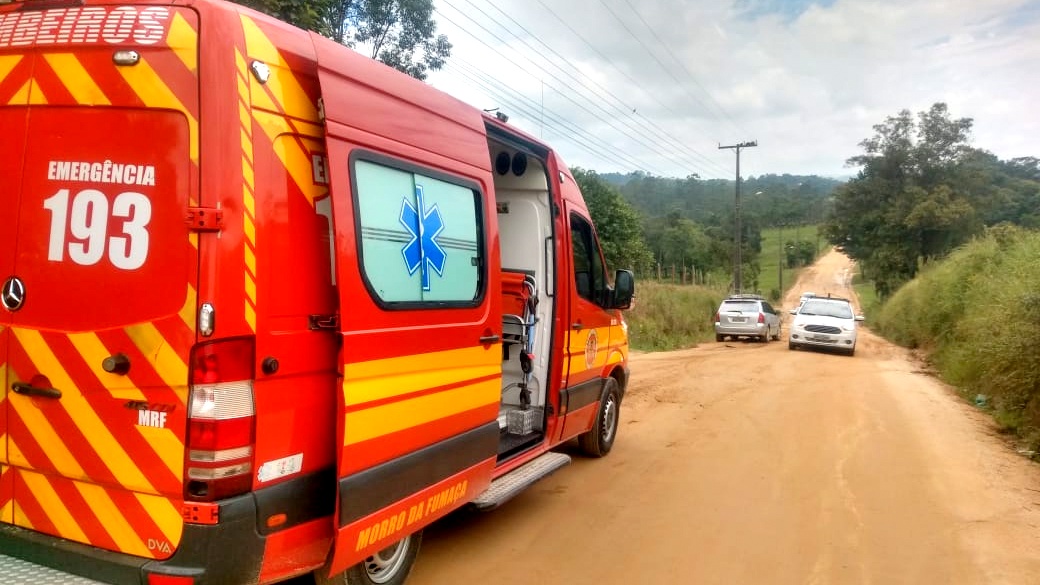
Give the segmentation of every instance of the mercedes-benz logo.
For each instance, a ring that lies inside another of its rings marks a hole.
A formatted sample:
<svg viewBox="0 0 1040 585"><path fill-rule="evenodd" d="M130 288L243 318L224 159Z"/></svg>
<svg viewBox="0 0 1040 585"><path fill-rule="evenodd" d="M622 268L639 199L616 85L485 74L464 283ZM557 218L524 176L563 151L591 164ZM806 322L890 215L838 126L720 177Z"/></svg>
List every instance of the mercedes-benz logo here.
<svg viewBox="0 0 1040 585"><path fill-rule="evenodd" d="M13 312L21 308L25 301L26 293L24 284L18 277L10 277L4 284L0 293L0 302L6 310Z"/></svg>

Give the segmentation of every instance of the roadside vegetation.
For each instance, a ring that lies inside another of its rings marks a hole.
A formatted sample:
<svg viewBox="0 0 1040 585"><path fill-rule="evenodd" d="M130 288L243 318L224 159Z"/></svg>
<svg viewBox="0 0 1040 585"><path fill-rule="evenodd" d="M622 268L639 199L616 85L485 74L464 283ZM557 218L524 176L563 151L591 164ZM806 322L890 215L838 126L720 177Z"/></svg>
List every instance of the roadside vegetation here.
<svg viewBox="0 0 1040 585"><path fill-rule="evenodd" d="M971 118L952 119L945 104L938 103L914 116L907 109L875 126L875 136L860 143L865 153L848 159L848 165L861 168L857 176L836 190L824 228L828 240L856 261L865 279L854 282L872 327L891 341L920 350L942 378L958 388L968 400L991 411L1000 428L1021 438L1033 454L1040 446L1040 282L1036 261L1040 252L1040 158L1024 157L1003 161L991 153L969 146Z"/></svg>
<svg viewBox="0 0 1040 585"><path fill-rule="evenodd" d="M875 326L884 336L905 346L924 350L942 378L959 388L965 397L979 406L990 410L1002 430L1016 434L1033 453L1040 447L1040 336L1040 272L1036 267L1036 259L1040 257L1040 233L1001 226L959 249L942 262L927 268L913 281L904 286L884 305Z"/></svg>

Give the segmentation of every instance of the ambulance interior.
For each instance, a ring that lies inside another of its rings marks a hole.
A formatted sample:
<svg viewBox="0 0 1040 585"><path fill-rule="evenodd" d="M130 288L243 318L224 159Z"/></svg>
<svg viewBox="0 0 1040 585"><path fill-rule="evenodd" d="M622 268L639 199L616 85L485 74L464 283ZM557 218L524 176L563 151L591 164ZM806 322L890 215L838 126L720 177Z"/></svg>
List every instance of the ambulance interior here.
<svg viewBox="0 0 1040 585"><path fill-rule="evenodd" d="M499 459L505 459L541 441L544 435L552 318L555 299L552 218L552 210L545 162L538 157L492 140L489 147L493 167L501 250L503 321L503 387L498 420L500 431Z"/></svg>

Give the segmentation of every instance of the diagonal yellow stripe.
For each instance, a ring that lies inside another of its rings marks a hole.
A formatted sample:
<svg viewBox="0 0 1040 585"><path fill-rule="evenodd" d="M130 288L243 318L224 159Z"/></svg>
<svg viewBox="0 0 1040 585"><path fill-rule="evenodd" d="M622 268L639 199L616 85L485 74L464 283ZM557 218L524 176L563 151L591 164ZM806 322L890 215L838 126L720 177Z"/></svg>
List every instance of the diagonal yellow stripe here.
<svg viewBox="0 0 1040 585"><path fill-rule="evenodd" d="M0 55L0 82L2 82L13 70L22 59L24 55L15 54L13 55Z"/></svg>
<svg viewBox="0 0 1040 585"><path fill-rule="evenodd" d="M174 53L193 74L197 71L198 34L178 11L172 20L167 38L168 46L173 49Z"/></svg>
<svg viewBox="0 0 1040 585"><path fill-rule="evenodd" d="M13 520L13 524L20 527L31 529L35 529L34 525L31 522L25 515L20 506L15 501L12 512Z"/></svg>
<svg viewBox="0 0 1040 585"><path fill-rule="evenodd" d="M40 506L57 530L60 536L67 539L83 543L90 543L83 531L64 504L47 479L41 474L24 471L21 475L33 497L39 502Z"/></svg>
<svg viewBox="0 0 1040 585"><path fill-rule="evenodd" d="M164 429L135 426L145 440L173 474L178 478L182 477L184 445L170 429ZM104 386L114 398L147 401L145 393L131 383L127 378L101 371L95 373ZM87 363L101 363L108 355L108 351L94 333L69 334L69 339Z"/></svg>
<svg viewBox="0 0 1040 585"><path fill-rule="evenodd" d="M82 482L74 482L75 487L83 497L88 505L90 510L98 519L103 527L115 543L119 551L139 556L154 557L127 521L119 509L104 490L99 486Z"/></svg>
<svg viewBox="0 0 1040 585"><path fill-rule="evenodd" d="M193 285L189 284L184 305L178 313L181 319L190 330L194 331L196 326L195 321L196 312L197 294ZM188 383L185 379L182 383Z"/></svg>
<svg viewBox="0 0 1040 585"><path fill-rule="evenodd" d="M110 105L110 101L76 57L70 53L46 53L44 57L63 84L79 105Z"/></svg>
<svg viewBox="0 0 1040 585"><path fill-rule="evenodd" d="M164 108L181 111L187 119L189 126L190 158L194 163L198 163L199 147L198 123L177 96L143 57L134 67L122 67L116 68L147 107Z"/></svg>
<svg viewBox="0 0 1040 585"><path fill-rule="evenodd" d="M290 116L307 120L318 120L317 108L294 75L292 70L277 49L251 18L241 15L248 56L263 61L270 67L271 75L267 83L260 90L266 87L278 102L280 109Z"/></svg>
<svg viewBox="0 0 1040 585"><path fill-rule="evenodd" d="M180 542L182 535L184 522L179 510L166 498L143 494L135 493L135 496L172 545Z"/></svg>
<svg viewBox="0 0 1040 585"><path fill-rule="evenodd" d="M82 394L39 332L14 327L13 332L39 371L46 372L55 387L63 390L62 405L70 414L73 421L96 453L100 455L102 460L121 486L151 493L156 493L155 489L112 434L98 415L84 398Z"/></svg>
<svg viewBox="0 0 1040 585"><path fill-rule="evenodd" d="M86 479L85 472L73 456L41 410L31 403L31 400L14 397L9 402L10 406L16 413L30 431L33 440L38 444L59 474L66 477ZM12 438L8 438L8 461L15 465L29 467L29 463Z"/></svg>
<svg viewBox="0 0 1040 585"><path fill-rule="evenodd" d="M140 351L154 363L154 367L165 384L176 390L187 386L188 380L188 369L185 363L172 347L167 343L155 326L150 323L144 323L128 327L124 330Z"/></svg>
<svg viewBox="0 0 1040 585"><path fill-rule="evenodd" d="M87 364L99 364L111 354L94 333L68 334L69 340ZM131 382L127 377L98 370L95 374L108 392L115 398L131 400L146 400L144 393Z"/></svg>
<svg viewBox="0 0 1040 585"><path fill-rule="evenodd" d="M180 480L183 476L184 453L185 445L177 436L172 429L148 427L136 425L135 427L142 436L149 444L174 476Z"/></svg>

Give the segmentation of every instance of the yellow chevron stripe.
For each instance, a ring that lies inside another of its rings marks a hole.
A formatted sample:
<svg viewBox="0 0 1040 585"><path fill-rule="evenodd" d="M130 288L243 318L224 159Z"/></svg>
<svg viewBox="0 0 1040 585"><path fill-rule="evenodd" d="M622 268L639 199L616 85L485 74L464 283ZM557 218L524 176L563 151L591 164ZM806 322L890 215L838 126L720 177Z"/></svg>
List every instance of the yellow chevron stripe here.
<svg viewBox="0 0 1040 585"><path fill-rule="evenodd" d="M135 493L135 496L171 544L179 543L183 534L184 522L179 510L166 498L145 494Z"/></svg>
<svg viewBox="0 0 1040 585"><path fill-rule="evenodd" d="M346 406L354 406L376 400L380 400L408 394L425 388L438 387L500 373L501 351L497 346L488 349L478 346L469 348L441 351L417 355L397 357L350 364L345 370L343 386Z"/></svg>
<svg viewBox="0 0 1040 585"><path fill-rule="evenodd" d="M136 429L149 444L172 474L180 481L183 477L184 451L185 447L183 442L177 436L172 429L148 427L135 425Z"/></svg>
<svg viewBox="0 0 1040 585"><path fill-rule="evenodd" d="M14 523L14 503L13 499L7 502L4 506L0 507L0 522L9 523Z"/></svg>
<svg viewBox="0 0 1040 585"><path fill-rule="evenodd" d="M191 331L195 331L196 325L195 321L197 300L197 292L193 285L188 284L186 297L184 306L181 309L178 314L181 319ZM186 379L180 384L186 384ZM180 387L175 385L175 388Z"/></svg>
<svg viewBox="0 0 1040 585"><path fill-rule="evenodd" d="M86 501L90 510L98 519L105 530L114 541L119 551L143 557L154 557L115 504L104 490L99 486L82 482L74 482L75 487Z"/></svg>
<svg viewBox="0 0 1040 585"><path fill-rule="evenodd" d="M344 445L349 445L405 429L479 407L498 403L501 398L500 380L494 379L403 401L349 413L345 417Z"/></svg>
<svg viewBox="0 0 1040 585"><path fill-rule="evenodd" d="M312 205L315 198L320 195L324 194L325 190L316 188L313 181L313 171L310 156L299 144L294 136L284 136L296 132L284 117L266 112L254 110L254 116L260 127L271 141L276 155L299 189L305 194Z"/></svg>
<svg viewBox="0 0 1040 585"><path fill-rule="evenodd" d="M15 54L13 55L0 55L0 82L2 82L13 70L22 59L24 55Z"/></svg>
<svg viewBox="0 0 1040 585"><path fill-rule="evenodd" d="M154 362L155 369L166 385L176 390L182 390L186 387L188 380L188 369L185 363L151 323L144 323L128 327L124 330L140 351ZM186 402L186 394L182 401Z"/></svg>
<svg viewBox="0 0 1040 585"><path fill-rule="evenodd" d="M30 79L17 91L7 105L46 105L47 101L46 97L32 78Z"/></svg>
<svg viewBox="0 0 1040 585"><path fill-rule="evenodd" d="M79 334L69 334L67 337L87 364L99 364L111 354L94 333L81 333ZM113 374L102 371L96 371L95 375L108 392L115 398L130 400L145 400L145 394L130 382L125 376Z"/></svg>
<svg viewBox="0 0 1040 585"><path fill-rule="evenodd" d="M191 114L177 96L165 83L162 78L151 66L144 57L133 67L122 67L116 68L147 107L174 109L183 113L189 124L189 150L191 161L197 164L199 160L199 137L197 120Z"/></svg>
<svg viewBox="0 0 1040 585"><path fill-rule="evenodd" d="M67 477L86 479L86 474L41 410L32 404L31 400L14 397L8 403L31 432L32 436L60 475ZM12 438L8 437L8 460L11 464L29 468L28 461Z"/></svg>
<svg viewBox="0 0 1040 585"><path fill-rule="evenodd" d="M149 444L154 452L161 458L167 467L176 477L181 478L183 471L183 444L170 429L164 429L138 426L134 426ZM130 400L146 400L145 393L130 383L125 377L103 372L95 372L103 385L114 398ZM99 363L110 354L97 336L93 333L69 334L70 340L87 363Z"/></svg>
<svg viewBox="0 0 1040 585"><path fill-rule="evenodd" d="M85 534L54 489L43 475L30 472L24 472L20 475L26 483L29 490L49 519L54 525L61 537L83 543L89 542Z"/></svg>
<svg viewBox="0 0 1040 585"><path fill-rule="evenodd" d="M31 521L27 518L19 505L18 505L16 500L12 510L13 524L24 528L33 529L35 528Z"/></svg>
<svg viewBox="0 0 1040 585"><path fill-rule="evenodd" d="M57 388L61 388L63 392L62 405L70 413L73 421L102 461L122 486L150 493L156 493L155 489L108 429L106 425L84 398L78 388L44 340L41 334L35 331L14 328L13 332L39 371L45 372ZM30 427L31 431L35 436L35 430Z"/></svg>
<svg viewBox="0 0 1040 585"><path fill-rule="evenodd" d="M318 120L317 108L293 74L289 66L275 46L260 29L252 19L242 14L241 18L249 57L265 62L271 68L271 77L265 85L255 87L261 92L266 88L278 103L287 115L306 120Z"/></svg>
<svg viewBox="0 0 1040 585"><path fill-rule="evenodd" d="M55 54L44 54L44 58L79 105L111 105L110 101L79 61L74 54L69 53Z"/></svg>
<svg viewBox="0 0 1040 585"><path fill-rule="evenodd" d="M197 33L178 11L172 20L167 38L168 45L176 55L192 73L197 73L197 62L198 40Z"/></svg>

